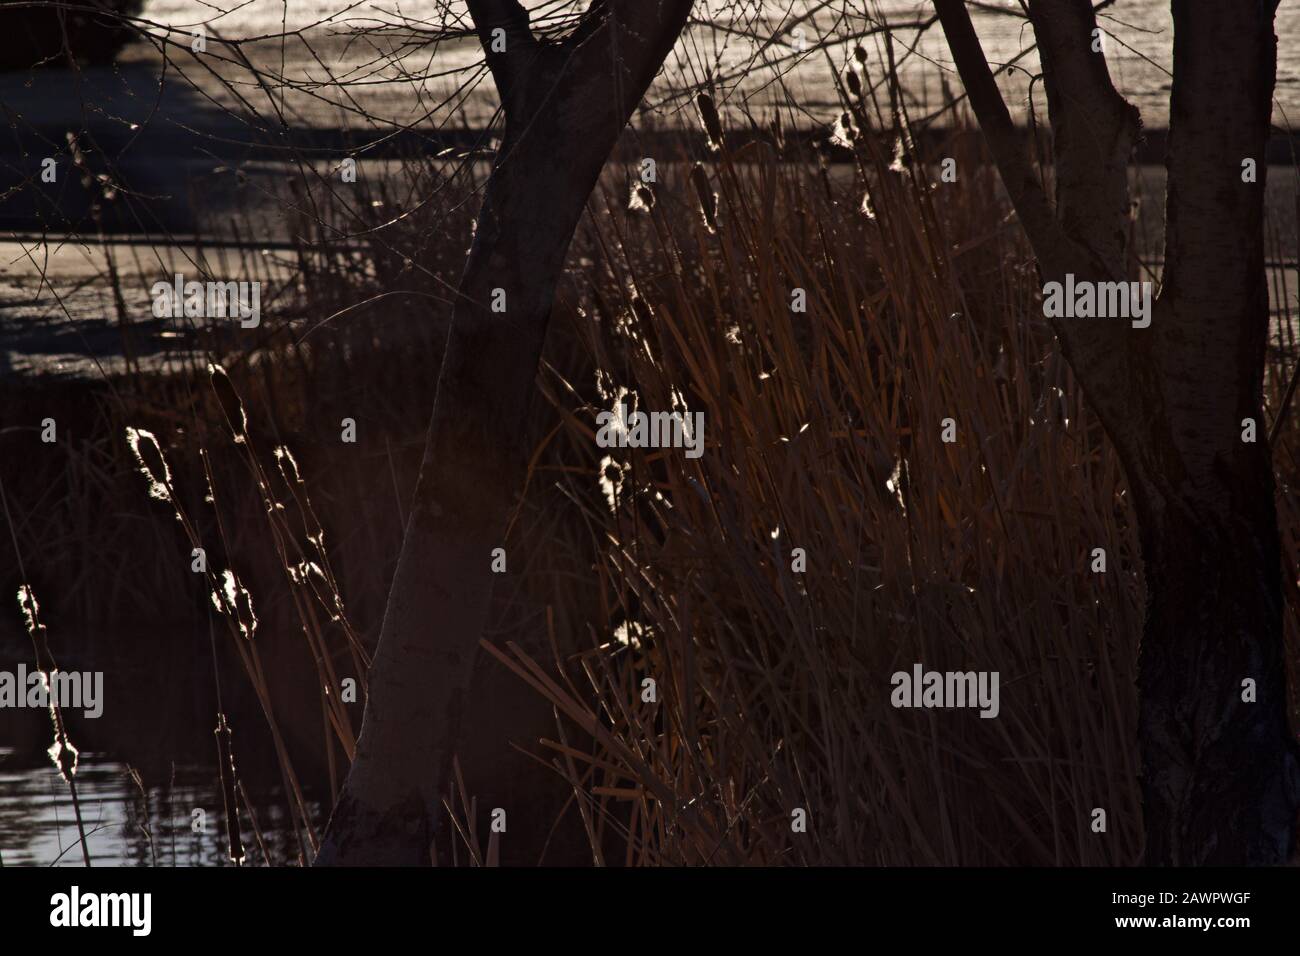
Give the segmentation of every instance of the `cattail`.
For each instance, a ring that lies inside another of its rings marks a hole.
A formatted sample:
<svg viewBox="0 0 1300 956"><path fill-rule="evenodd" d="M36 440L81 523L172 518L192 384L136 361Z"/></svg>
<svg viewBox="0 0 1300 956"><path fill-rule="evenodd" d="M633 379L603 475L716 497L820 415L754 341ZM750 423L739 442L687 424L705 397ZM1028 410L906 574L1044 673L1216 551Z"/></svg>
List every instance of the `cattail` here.
<svg viewBox="0 0 1300 956"><path fill-rule="evenodd" d="M650 633L648 628L635 621L624 621L615 628L613 635L614 641L623 646L638 649L643 645L643 638L647 638Z"/></svg>
<svg viewBox="0 0 1300 956"><path fill-rule="evenodd" d="M247 418L240 398L224 369L218 364L209 364L209 372L212 384L227 420L234 434L236 442L242 442L246 434L247 426Z"/></svg>
<svg viewBox="0 0 1300 956"><path fill-rule="evenodd" d="M863 89L856 72L851 68L845 72L845 79L847 87L851 95L861 100Z"/></svg>
<svg viewBox="0 0 1300 956"><path fill-rule="evenodd" d="M654 316L652 309L646 301L638 294L634 294L631 299L631 306L634 315L643 328L648 328L652 327Z"/></svg>
<svg viewBox="0 0 1300 956"><path fill-rule="evenodd" d="M860 207L860 211L868 220L876 220L876 215L869 192L865 192Z"/></svg>
<svg viewBox="0 0 1300 956"><path fill-rule="evenodd" d="M710 142L711 149L717 151L721 149L723 142L723 137L721 123L713 99L706 92L700 92L697 96L696 101L703 125Z"/></svg>
<svg viewBox="0 0 1300 956"><path fill-rule="evenodd" d="M253 640L258 622L252 606L251 596L238 580L232 570L226 568L222 575L222 586L220 590L214 590L211 596L213 603L217 610L235 619L242 636L249 640Z"/></svg>
<svg viewBox="0 0 1300 956"><path fill-rule="evenodd" d="M896 173L904 173L912 166L913 145L907 130L904 126L900 131L895 142L892 161L889 170Z"/></svg>
<svg viewBox="0 0 1300 956"><path fill-rule="evenodd" d="M598 476L600 488L612 513L617 513L618 503L622 495L625 478L630 469L630 465L625 465L606 455L599 464Z"/></svg>
<svg viewBox="0 0 1300 956"><path fill-rule="evenodd" d="M286 446L281 445L275 448L274 455L286 480L300 486L304 484L295 458Z"/></svg>
<svg viewBox="0 0 1300 956"><path fill-rule="evenodd" d="M75 779L78 767L79 752L69 737L62 716L61 703L51 680L51 675L57 675L57 667L49 650L46 631L39 618L39 605L32 588L25 584L19 587L17 597L27 630L35 645L41 685L45 695L54 734L53 744L45 751L69 788L85 866L89 867L91 862Z"/></svg>
<svg viewBox="0 0 1300 956"><path fill-rule="evenodd" d="M691 170L691 179L701 206L701 210L710 234L717 231L717 196L713 191L704 167L697 162Z"/></svg>
<svg viewBox="0 0 1300 956"><path fill-rule="evenodd" d="M126 432L128 444L150 484L149 491L150 497L165 501L170 500L170 490L171 478L168 466L154 435L146 430L127 427Z"/></svg>
<svg viewBox="0 0 1300 956"><path fill-rule="evenodd" d="M34 635L39 625L39 606L33 591L30 586L24 584L19 587L17 594L20 609L23 615L26 628L29 634Z"/></svg>
<svg viewBox="0 0 1300 956"><path fill-rule="evenodd" d="M237 810L236 790L238 783L233 756L232 735L225 713L218 712L218 721L214 733L217 742L218 756L218 769L223 798L223 808L226 816L229 860L238 866L243 865L245 856L240 823Z"/></svg>
<svg viewBox="0 0 1300 956"><path fill-rule="evenodd" d="M628 206L628 210L639 212L648 212L652 210L656 201L655 194L649 185L637 183L632 188Z"/></svg>
<svg viewBox="0 0 1300 956"><path fill-rule="evenodd" d="M840 115L839 125L845 139L851 143L857 138L857 131L854 127L851 114L846 111Z"/></svg>

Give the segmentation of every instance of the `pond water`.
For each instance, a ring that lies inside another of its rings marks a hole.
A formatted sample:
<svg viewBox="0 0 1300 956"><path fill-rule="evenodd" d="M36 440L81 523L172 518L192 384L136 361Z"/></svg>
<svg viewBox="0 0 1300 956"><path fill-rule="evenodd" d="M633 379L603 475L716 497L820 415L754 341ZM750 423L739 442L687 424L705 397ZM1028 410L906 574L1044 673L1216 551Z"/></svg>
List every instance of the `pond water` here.
<svg viewBox="0 0 1300 956"><path fill-rule="evenodd" d="M222 677L220 706L213 676L213 649L206 628L158 625L135 628L73 627L58 621L50 627L50 647L65 672L101 675L93 699L62 708L69 739L79 753L73 780L92 865L156 866L231 865L214 734L219 706L227 714L240 793L239 822L247 865L295 865L300 853L265 717L224 644L216 644ZM47 752L54 739L49 712L35 702L0 709L0 861L6 866L84 866L73 796ZM299 703L281 693L278 712L314 827L322 828L330 808L328 780L312 762L317 741L287 718ZM10 600L0 602L0 671L10 676L35 667L31 640L8 625L16 610ZM269 666L276 662L273 642L264 648ZM290 682L301 685L311 693L312 680Z"/></svg>
<svg viewBox="0 0 1300 956"><path fill-rule="evenodd" d="M756 103L790 92L805 107L835 108L828 61L822 52L793 56L800 39L812 48L823 38L850 35L876 23L924 23L934 12L929 0L870 0L843 4L806 0L697 0L694 26L676 48L655 88L662 98L686 77L712 76L741 80L733 99ZM443 23L442 9L450 8L452 17L464 18L463 1L415 0L397 5L378 0L257 0L214 4L207 0L146 0L145 17L181 30L208 22L228 38L249 38L306 28L314 43L365 26L400 23L399 13L418 28ZM1172 52L1172 26L1169 0L1116 0L1100 14L1111 72L1119 89L1139 107L1148 128L1165 127ZM1031 30L1019 15L1020 0L991 0L971 7L971 15L991 63L1017 62L1021 68L1002 79L1011 109L1023 112L1028 76L1038 71ZM922 32L899 30L894 54L905 84L917 104L941 104L943 78L959 89L941 30L935 25ZM1300 45L1290 42L1300 31L1300 4L1281 4L1276 15L1279 61L1275 122L1288 129L1290 116L1300 116ZM374 69L374 51L364 42L340 52L329 64L340 74L366 78L359 94L382 111L412 109L409 98L388 96L384 85L409 87L395 72ZM444 46L415 48L404 61L405 70L441 74L479 61L474 45ZM307 94L292 99L300 118L325 121L333 108ZM289 47L286 75L299 67L317 75L321 69L302 51ZM883 44L876 36L863 43L877 66L886 57ZM488 83L468 106L473 115L491 106ZM842 67L849 55L846 47L833 48L831 59ZM554 0L526 0L525 7L555 9ZM754 36L739 36L734 27Z"/></svg>
<svg viewBox="0 0 1300 956"><path fill-rule="evenodd" d="M188 764L165 768L165 773L149 775L104 753L82 752L74 780L92 866L230 866L223 806L215 766ZM85 866L71 791L46 755L0 747L0 853L4 865ZM254 792L253 803L267 857L278 866L297 861L297 845L287 821L287 809L278 788ZM249 865L265 865L262 850L253 836L247 813L242 820Z"/></svg>

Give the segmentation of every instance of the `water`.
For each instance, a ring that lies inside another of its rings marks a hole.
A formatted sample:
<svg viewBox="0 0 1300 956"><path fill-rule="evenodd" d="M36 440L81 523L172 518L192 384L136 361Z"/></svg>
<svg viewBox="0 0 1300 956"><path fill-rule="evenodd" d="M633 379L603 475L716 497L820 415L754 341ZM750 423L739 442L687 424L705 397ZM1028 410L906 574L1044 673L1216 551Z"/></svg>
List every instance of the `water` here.
<svg viewBox="0 0 1300 956"><path fill-rule="evenodd" d="M234 223L263 238L285 239L292 225L273 201L288 173L280 154L243 146L283 120L293 129L379 140L404 127L477 127L491 122L497 103L492 84L481 76L481 53L474 39L409 46L400 58L389 56L396 35L358 39L355 30L386 24L412 30L465 19L464 3L441 0L254 0L214 4L207 0L146 0L143 14L158 35L174 30L168 61L143 41L129 46L114 69L0 75L0 103L22 120L9 146L0 145L0 166L11 170L9 183L0 175L0 193L22 182L24 163L85 123L132 195L107 205L108 231L170 236L166 244L151 249L17 241L0 244L0 380L46 371L73 377L120 371L117 303L104 280L108 256L129 275L167 275L201 258L174 237L226 235ZM851 59L850 43L832 44L824 54L815 47L822 38L843 38L880 23L927 23L934 11L926 0L867 0L822 8L817 0L697 0L697 17L714 24L692 26L678 44L647 98L657 115L637 124L696 122L680 93L703 76L717 79L725 112L757 111L792 96L803 110L798 123L829 124L840 111L830 75ZM1118 0L1102 13L1110 69L1122 93L1139 106L1149 130L1166 125L1172 34L1168 0ZM1027 117L1028 77L1039 69L1028 25L1017 15L1020 0L995 0L971 11L990 61L1019 67L999 77L1009 106L1022 121ZM29 182L0 204L0 222L26 234L73 231L93 237L96 190L61 184L47 189ZM931 115L945 100L944 87L960 92L942 33L934 24L927 29L899 27L893 51L913 118ZM1279 62L1274 122L1285 131L1300 107L1300 4L1283 4L1278 12ZM166 366L177 344L174 329L150 327L146 282L130 280L121 289L127 312L146 341L138 347L143 367ZM1295 255L1294 183L1278 171L1268 181L1270 228L1279 230L1273 257L1289 264ZM214 39L200 69L188 52L187 34L202 23L212 36L251 41L241 49L266 77L265 90ZM1160 170L1143 169L1153 187L1144 203L1145 221L1159 231ZM879 79L888 56L882 36L864 38L872 77ZM269 279L283 278L285 260L268 251L255 265ZM1276 311L1290 294L1278 272L1271 276ZM454 90L467 85L456 110L431 108ZM1041 82L1033 88L1036 116L1047 116ZM242 276L246 264L234 254L220 264ZM60 298L48 295L39 270L47 269ZM350 83L346 96L328 85L331 76ZM527 0L531 10L554 8L554 0ZM263 39L287 31L303 31L303 38ZM810 49L801 56L793 48L802 40ZM735 25L750 35L740 36L723 28Z"/></svg>
<svg viewBox="0 0 1300 956"><path fill-rule="evenodd" d="M221 796L213 766L189 764L159 769L165 774L134 776L132 767L104 753L81 753L75 780L92 866L230 866ZM71 793L50 761L41 755L0 747L0 851L4 865L84 866ZM259 792L255 808L269 858L279 866L295 858L296 851L279 791ZM253 838L248 817L243 814L248 863L258 865L265 861Z"/></svg>
<svg viewBox="0 0 1300 956"><path fill-rule="evenodd" d="M803 0L698 0L696 16L722 25L747 27L761 44L774 37L779 41L756 60L755 42L718 29L695 26L677 46L649 99L664 102L685 77L716 76L741 79L733 100L760 104L784 98L786 88L806 107L834 110L834 99L826 57L817 51L795 59L789 26L819 4ZM202 0L147 0L144 16L182 30L208 20L228 38L248 38L307 28L312 42L325 42L359 26L400 22L397 11L414 21L439 22L444 0L419 0L397 4L375 0L349 3L344 0L253 0L232 13L214 18L211 4ZM1164 128L1168 120L1167 102L1172 61L1172 26L1168 0L1118 0L1101 14L1110 71L1120 91L1140 108L1148 128ZM913 52L907 52L918 31L899 30L894 54L905 83L918 107L941 104L943 78L960 91L941 30L936 24L921 34ZM809 47L821 39L859 32L874 23L923 22L934 13L926 0L867 0L844 5L851 13L842 21L830 9L798 24ZM996 10L1019 12L1019 0L994 0L970 11L991 63L1011 62L1033 44L1032 31L1023 19ZM1279 61L1275 123L1289 129L1291 116L1300 118L1300 46L1291 41L1300 33L1300 4L1282 4L1277 14ZM364 47L342 52L330 65L342 74L365 75L368 88L361 90L361 101L394 120L414 113L411 104L384 87L405 87L407 83L376 74L366 63L373 57ZM418 50L407 57L402 66L418 73L463 69L480 59L476 48L470 43L460 47ZM1029 74L1038 72L1037 56L1031 53L1016 62L1022 68L1001 79L1010 107L1024 116ZM311 97L289 97L305 119L326 122L346 113ZM320 77L321 67L290 45L286 75L298 71ZM864 42L876 65L885 61L884 42L877 36ZM481 97L475 97L469 112L478 116L492 104L486 83ZM832 60L842 67L850 52L842 45L831 50ZM1041 83L1035 91L1036 107L1046 115ZM554 6L553 0L527 0L526 7ZM463 16L463 2L450 4L453 16ZM427 89L445 89L448 84L429 81ZM772 67L782 72L782 83L775 85Z"/></svg>
<svg viewBox="0 0 1300 956"><path fill-rule="evenodd" d="M93 865L160 866L230 866L224 810L213 730L218 709L210 637L206 627L153 623L147 627L51 626L49 643L60 665L69 671L102 672L100 718L87 718L82 708L63 709L67 733L80 754L74 779ZM48 711L33 706L0 709L0 858L4 865L84 866L71 794L47 753L54 736ZM266 722L249 684L218 642L222 676L222 703L232 733L233 757L241 790L240 823L248 865L297 863L298 846ZM301 686L307 699L315 696L311 680L278 681L280 719L314 826L323 826L330 804L328 779L313 760L319 745L319 716L292 693ZM8 610L0 618L0 671L16 674L20 662L33 669L31 640L10 626ZM294 662L281 666L277 642L263 642L263 660L274 674L300 675ZM291 718L300 712L310 716L300 723Z"/></svg>

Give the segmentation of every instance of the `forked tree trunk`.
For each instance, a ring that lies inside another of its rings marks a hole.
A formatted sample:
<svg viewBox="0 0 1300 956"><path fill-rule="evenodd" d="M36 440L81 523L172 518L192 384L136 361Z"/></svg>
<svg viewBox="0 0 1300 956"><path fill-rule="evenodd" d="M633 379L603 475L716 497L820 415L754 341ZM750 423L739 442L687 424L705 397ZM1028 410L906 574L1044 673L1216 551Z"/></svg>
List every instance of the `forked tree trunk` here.
<svg viewBox="0 0 1300 956"><path fill-rule="evenodd" d="M560 44L533 38L525 11L513 0L470 0L470 9L503 102L506 124L504 141L487 185L472 248L460 285L418 482L374 660L357 754L322 842L317 864L427 864L434 838L473 659L487 618L492 582L491 551L502 545L509 512L521 486L526 453L520 442L556 287L573 232L605 161L685 24L692 0L595 0L572 36ZM505 30L505 52L494 50L497 29ZM504 312L491 308L504 295Z"/></svg>
<svg viewBox="0 0 1300 956"><path fill-rule="evenodd" d="M1124 464L1138 519L1147 593L1147 611L1139 659L1140 715L1146 859L1151 864L1277 864L1293 853L1297 796L1296 746L1287 724L1278 534L1271 461L1262 409L1262 377L1269 320L1263 256L1264 163L1276 61L1272 0L1174 0L1174 75L1170 114L1165 270L1152 324L1143 330L1113 319L1055 319L1061 346ZM934 2L971 101L1046 280L1060 280L1066 271L1090 280L1127 280L1128 159L1138 128L1137 113L1113 90L1103 55L1092 50L1096 17L1088 0L1029 0L1051 113L1057 189L1053 210L1025 157L961 0ZM1243 182L1243 160L1255 161L1258 181ZM1256 442L1243 442L1243 418L1255 422ZM1254 701L1243 700L1247 679L1255 684Z"/></svg>

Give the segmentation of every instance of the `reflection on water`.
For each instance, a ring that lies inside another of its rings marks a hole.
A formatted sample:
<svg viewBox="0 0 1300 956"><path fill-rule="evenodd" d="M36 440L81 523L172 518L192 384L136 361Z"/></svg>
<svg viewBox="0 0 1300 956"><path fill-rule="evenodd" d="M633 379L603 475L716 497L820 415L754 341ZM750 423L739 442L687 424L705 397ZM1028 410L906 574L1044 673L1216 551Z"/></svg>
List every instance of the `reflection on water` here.
<svg viewBox="0 0 1300 956"><path fill-rule="evenodd" d="M227 853L224 812L216 771L213 766L181 765L172 768L169 780L138 779L130 767L104 754L82 752L75 780L92 866L231 866ZM0 748L0 852L5 866L24 865L84 866L70 790L46 756ZM247 811L240 807L248 865L292 865L298 861L297 842L287 821L287 808L278 790L250 791L261 844ZM323 811L318 804L309 804L318 819Z"/></svg>

